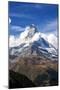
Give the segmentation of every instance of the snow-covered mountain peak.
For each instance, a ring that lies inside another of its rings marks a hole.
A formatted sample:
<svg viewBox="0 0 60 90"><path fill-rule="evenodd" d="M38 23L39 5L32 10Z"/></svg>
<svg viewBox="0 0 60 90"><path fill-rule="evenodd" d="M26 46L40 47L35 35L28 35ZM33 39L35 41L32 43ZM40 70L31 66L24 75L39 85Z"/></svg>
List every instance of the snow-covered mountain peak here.
<svg viewBox="0 0 60 90"><path fill-rule="evenodd" d="M26 43L26 42L29 43L34 41L40 38L40 31L39 33L35 25L34 24L30 24L32 25L26 27L24 33L23 31L20 35L20 44L22 40L23 41Z"/></svg>
<svg viewBox="0 0 60 90"><path fill-rule="evenodd" d="M37 27L33 24L31 24L31 25L26 27L24 32L21 33L20 36L21 41L23 39L25 41L33 42L39 40L41 37L45 39L46 40L48 40L46 35L45 34L38 31Z"/></svg>
<svg viewBox="0 0 60 90"><path fill-rule="evenodd" d="M25 32L26 30L28 32L26 38L32 38L37 31L37 29L35 25L33 24L31 24L31 25L25 28Z"/></svg>
<svg viewBox="0 0 60 90"><path fill-rule="evenodd" d="M53 35L49 34L50 35L47 35L38 31L36 26L34 24L30 24L32 25L26 27L24 31L21 33L19 37L15 37L12 35L10 36L9 41L9 47L13 47L18 46L21 44L26 43L27 44L32 43L36 41L39 41L39 39L43 38L44 40L51 44L55 47L57 47L57 37ZM56 41L56 45L55 43ZM41 41L41 43L42 43L42 42Z"/></svg>
<svg viewBox="0 0 60 90"><path fill-rule="evenodd" d="M29 54L36 52L36 54L40 55L41 54L42 54L48 57L49 55L50 58L54 56L54 57L58 57L55 55L57 55L57 51L54 45L55 45L55 39L57 41L56 37L53 35L51 35L47 36L46 34L39 32L34 24L31 25L26 27L24 32L22 32L18 38L15 38L11 36L9 43L10 50L10 54L18 55L22 55Z"/></svg>

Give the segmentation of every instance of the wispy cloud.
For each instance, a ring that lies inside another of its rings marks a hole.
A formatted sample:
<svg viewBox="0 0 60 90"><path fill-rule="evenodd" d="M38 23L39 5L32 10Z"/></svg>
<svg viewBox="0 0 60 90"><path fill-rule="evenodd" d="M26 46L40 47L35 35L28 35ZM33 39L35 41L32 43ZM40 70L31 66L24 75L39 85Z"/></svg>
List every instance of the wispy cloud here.
<svg viewBox="0 0 60 90"><path fill-rule="evenodd" d="M24 28L20 26L12 26L11 25L10 30L15 31L24 31L25 28Z"/></svg>
<svg viewBox="0 0 60 90"><path fill-rule="evenodd" d="M53 21L48 22L45 28L47 31L48 29L48 32L52 30L57 30L57 20L53 20Z"/></svg>
<svg viewBox="0 0 60 90"><path fill-rule="evenodd" d="M9 28L9 35L15 35L13 36L18 37L22 31L23 32L25 29L25 28L20 26L10 25Z"/></svg>
<svg viewBox="0 0 60 90"><path fill-rule="evenodd" d="M28 14L20 14L16 13L12 13L8 16L13 17L22 18L29 19L33 19L35 17L32 17Z"/></svg>
<svg viewBox="0 0 60 90"><path fill-rule="evenodd" d="M41 28L44 33L53 33L54 31L55 35L58 31L58 23L56 18L55 20L49 21L45 24L43 24L45 25Z"/></svg>
<svg viewBox="0 0 60 90"><path fill-rule="evenodd" d="M35 4L35 6L34 7L41 10L43 7L43 6L39 4Z"/></svg>

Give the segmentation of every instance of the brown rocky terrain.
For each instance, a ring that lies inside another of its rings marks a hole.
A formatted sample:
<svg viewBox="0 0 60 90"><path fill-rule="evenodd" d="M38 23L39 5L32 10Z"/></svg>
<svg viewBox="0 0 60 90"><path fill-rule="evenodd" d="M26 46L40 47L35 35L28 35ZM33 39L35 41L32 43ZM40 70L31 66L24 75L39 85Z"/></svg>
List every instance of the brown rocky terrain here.
<svg viewBox="0 0 60 90"><path fill-rule="evenodd" d="M28 57L23 57L17 58L16 62L11 63L13 62L9 62L9 69L15 72L17 72L24 75L34 82L37 86L45 86L54 85L58 85L58 62L54 60L55 61L49 60L49 59L38 56L33 56L35 55L29 57L27 56Z"/></svg>

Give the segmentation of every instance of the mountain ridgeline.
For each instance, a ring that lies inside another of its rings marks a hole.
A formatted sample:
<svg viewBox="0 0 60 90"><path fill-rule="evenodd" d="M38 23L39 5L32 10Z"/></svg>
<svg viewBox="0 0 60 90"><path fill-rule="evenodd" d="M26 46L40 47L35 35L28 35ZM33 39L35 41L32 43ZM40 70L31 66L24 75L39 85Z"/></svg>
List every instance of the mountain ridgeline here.
<svg viewBox="0 0 60 90"><path fill-rule="evenodd" d="M53 47L55 46L50 43L49 42L45 34L38 32L38 31L35 25L33 24L31 25L27 27L26 27L25 31L20 34L20 38L19 38L18 42L19 40L18 44L12 47L11 45L9 48L9 53L10 57L16 56L15 57L21 56L25 57L23 56L30 55L35 55L33 54L38 55L43 55L43 56L52 60L57 60L58 54L58 49L55 48L57 47ZM16 44L17 42L18 41L15 42Z"/></svg>
<svg viewBox="0 0 60 90"><path fill-rule="evenodd" d="M51 43L49 41L46 35L38 31L37 27L33 24L25 28L25 31L21 33L19 38L14 41L13 44L10 45L9 43L9 88L19 88L30 87L45 86L51 86L58 85L58 48L57 48Z"/></svg>

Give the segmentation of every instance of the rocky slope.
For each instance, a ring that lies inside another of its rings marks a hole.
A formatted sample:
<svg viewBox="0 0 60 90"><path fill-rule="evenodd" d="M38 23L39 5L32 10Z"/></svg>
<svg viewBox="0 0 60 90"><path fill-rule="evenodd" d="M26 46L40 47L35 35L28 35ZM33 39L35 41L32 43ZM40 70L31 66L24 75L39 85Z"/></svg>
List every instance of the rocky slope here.
<svg viewBox="0 0 60 90"><path fill-rule="evenodd" d="M15 40L15 43L14 41L13 46L9 46L9 70L13 70L11 71L14 72L24 75L30 80L35 84L33 85L40 86L45 86L54 85L58 85L58 50L55 46L50 43L49 42L46 36L44 36L46 35L39 32L38 31L35 25L31 25L28 27L26 27L25 31L21 33L20 38Z"/></svg>

